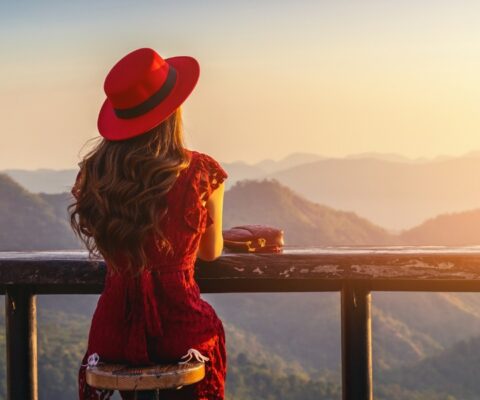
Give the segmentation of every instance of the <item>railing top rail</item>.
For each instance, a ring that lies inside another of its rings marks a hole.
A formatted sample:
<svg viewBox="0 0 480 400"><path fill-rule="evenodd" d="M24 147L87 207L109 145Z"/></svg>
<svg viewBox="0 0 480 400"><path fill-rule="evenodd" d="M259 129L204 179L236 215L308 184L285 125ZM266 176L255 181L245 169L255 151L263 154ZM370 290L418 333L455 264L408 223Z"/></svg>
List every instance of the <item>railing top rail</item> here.
<svg viewBox="0 0 480 400"><path fill-rule="evenodd" d="M315 247L293 246L286 246L282 253L274 254L264 254L265 256L276 257L284 255L337 255L374 254L398 254L402 255L411 254L436 254L440 255L445 254L480 254L480 245L476 246L335 246ZM0 261L11 259L64 259L87 260L87 250L59 250L57 251L0 251ZM238 256L240 253L223 253L222 257Z"/></svg>
<svg viewBox="0 0 480 400"><path fill-rule="evenodd" d="M480 291L480 247L354 247L298 248L289 247L281 254L225 254L213 262L196 261L196 277L202 290L206 292L272 292L295 291L331 291L340 290L346 282L354 282L371 290L432 291ZM53 252L0 252L0 287L4 289L6 285L30 285L40 292L100 293L105 279L106 267L103 260L89 260L86 251L57 251Z"/></svg>

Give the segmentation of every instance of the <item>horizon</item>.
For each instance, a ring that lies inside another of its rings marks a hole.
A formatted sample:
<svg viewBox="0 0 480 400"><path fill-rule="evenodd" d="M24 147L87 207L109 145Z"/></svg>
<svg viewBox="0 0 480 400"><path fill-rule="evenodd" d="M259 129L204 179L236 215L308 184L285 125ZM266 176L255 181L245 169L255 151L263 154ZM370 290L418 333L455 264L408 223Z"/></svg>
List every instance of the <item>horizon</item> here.
<svg viewBox="0 0 480 400"><path fill-rule="evenodd" d="M404 154L384 152L373 152L351 153L340 156L327 156L321 153L305 152L304 151L292 152L275 159L271 158L262 158L256 161L247 161L239 159L230 161L218 160L221 164L235 164L242 163L248 166L254 166L266 162L270 162L279 163L293 156L303 155L308 156L315 156L321 158L317 161L328 160L345 160L358 158L361 159L371 159L380 158L387 162L389 158L398 158L400 163L402 159L406 162L421 163L425 163L442 161L446 159L454 159L468 157L480 157L480 149L466 152L458 155L448 154L440 154L429 157L425 156L413 157ZM0 169L0 172L5 171L14 170L31 171L31 172L44 170L53 171L61 171L73 169L78 169L77 165L61 168L44 167L32 168L27 168L9 167ZM307 161L305 162L309 163L312 161Z"/></svg>
<svg viewBox="0 0 480 400"><path fill-rule="evenodd" d="M3 113L3 145L0 151L0 169L13 168L35 169L42 168L64 169L77 164L86 141L99 136L96 129L97 114L104 97L102 86L105 75L117 60L136 47L153 47L165 58L177 55L193 55L202 65L199 83L185 104L185 138L188 145L225 162L245 161L253 164L268 156L277 161L292 152L313 152L329 157L342 157L348 154L370 152L403 154L410 158L431 158L441 154L456 157L480 148L479 96L480 28L476 16L480 14L480 3L472 1L453 4L445 1L386 3L379 0L327 2L261 2L253 8L237 3L187 2L173 4L149 1L139 4L117 1L71 3L51 0L40 3L31 1L0 4L0 51L5 55L0 70L4 78L0 95L0 108Z"/></svg>

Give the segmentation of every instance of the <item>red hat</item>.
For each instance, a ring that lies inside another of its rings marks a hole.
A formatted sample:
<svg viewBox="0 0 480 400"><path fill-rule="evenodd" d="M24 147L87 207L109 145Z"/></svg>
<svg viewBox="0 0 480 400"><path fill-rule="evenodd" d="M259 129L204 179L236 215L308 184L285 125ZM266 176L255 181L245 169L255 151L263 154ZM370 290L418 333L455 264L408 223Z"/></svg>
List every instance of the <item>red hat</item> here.
<svg viewBox="0 0 480 400"><path fill-rule="evenodd" d="M105 79L104 88L107 97L100 111L98 119L98 129L101 135L109 140L124 140L141 134L157 126L171 115L185 100L193 90L198 80L200 70L198 62L193 57L181 56L164 59L151 48L141 48L128 54L115 64Z"/></svg>

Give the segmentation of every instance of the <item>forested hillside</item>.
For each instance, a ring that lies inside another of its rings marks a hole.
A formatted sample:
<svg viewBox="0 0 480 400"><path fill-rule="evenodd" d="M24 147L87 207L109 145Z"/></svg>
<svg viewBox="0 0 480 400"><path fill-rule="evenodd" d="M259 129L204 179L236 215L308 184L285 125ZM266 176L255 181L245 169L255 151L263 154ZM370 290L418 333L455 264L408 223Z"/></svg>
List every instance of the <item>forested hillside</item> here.
<svg viewBox="0 0 480 400"><path fill-rule="evenodd" d="M226 192L224 210L224 224L227 228L232 226L249 223L265 224L282 228L285 233L285 240L288 245L307 246L344 245L381 245L390 243L394 240L385 230L375 225L351 212L338 211L332 208L320 205L307 200L275 180L265 180L259 181L247 180L239 182Z"/></svg>
<svg viewBox="0 0 480 400"><path fill-rule="evenodd" d="M400 236L403 242L414 245L441 245L454 246L477 245L480 243L480 209L476 209L457 213L442 214L426 221L420 225L404 232Z"/></svg>
<svg viewBox="0 0 480 400"><path fill-rule="evenodd" d="M79 248L79 244L75 239L67 223L66 218L61 216L66 204L65 193L46 198L29 192L5 174L0 174L0 227L0 251L40 250L57 249L68 249Z"/></svg>

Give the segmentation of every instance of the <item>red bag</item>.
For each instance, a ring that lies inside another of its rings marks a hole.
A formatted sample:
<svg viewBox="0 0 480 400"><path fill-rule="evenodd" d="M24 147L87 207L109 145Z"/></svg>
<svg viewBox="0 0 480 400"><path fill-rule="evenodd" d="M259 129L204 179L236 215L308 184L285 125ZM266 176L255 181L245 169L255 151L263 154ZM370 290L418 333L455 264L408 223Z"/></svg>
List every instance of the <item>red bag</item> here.
<svg viewBox="0 0 480 400"><path fill-rule="evenodd" d="M223 230L224 246L227 249L233 252L253 252L266 253L270 252L277 253L282 251L284 242L283 230L277 228L256 224L252 224L250 225L245 225L237 226L227 230Z"/></svg>

